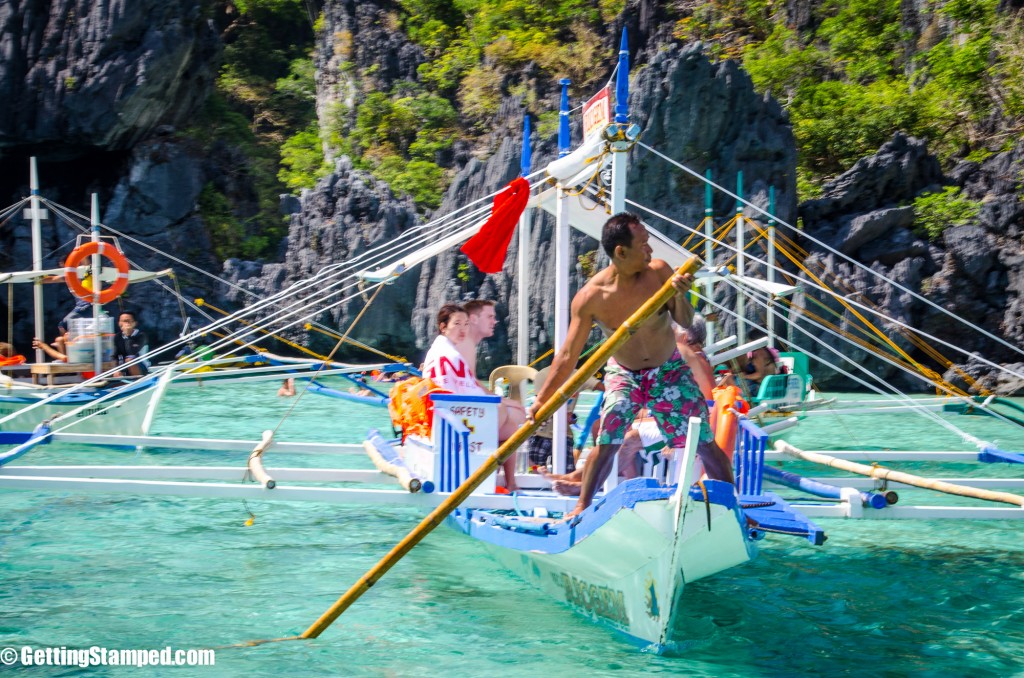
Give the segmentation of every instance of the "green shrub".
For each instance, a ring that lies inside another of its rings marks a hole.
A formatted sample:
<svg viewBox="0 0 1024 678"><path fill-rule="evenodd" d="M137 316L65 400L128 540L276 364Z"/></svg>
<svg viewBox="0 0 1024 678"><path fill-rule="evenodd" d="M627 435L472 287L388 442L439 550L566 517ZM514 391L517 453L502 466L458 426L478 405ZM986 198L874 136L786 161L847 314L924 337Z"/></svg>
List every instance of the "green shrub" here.
<svg viewBox="0 0 1024 678"><path fill-rule="evenodd" d="M917 197L913 203L915 215L915 231L933 241L938 239L947 227L965 225L975 218L980 211L981 203L962 197L960 188L953 186L948 186L938 193L925 193Z"/></svg>
<svg viewBox="0 0 1024 678"><path fill-rule="evenodd" d="M212 182L206 184L201 191L198 200L199 213L205 224L211 240L211 245L214 253L219 259L224 260L240 253L240 246L244 237L244 227L232 211L231 204L225 195L219 192Z"/></svg>
<svg viewBox="0 0 1024 678"><path fill-rule="evenodd" d="M286 140L281 149L281 167L277 178L288 188L294 190L313 187L318 179L330 173L330 168L325 162L317 126L313 124Z"/></svg>

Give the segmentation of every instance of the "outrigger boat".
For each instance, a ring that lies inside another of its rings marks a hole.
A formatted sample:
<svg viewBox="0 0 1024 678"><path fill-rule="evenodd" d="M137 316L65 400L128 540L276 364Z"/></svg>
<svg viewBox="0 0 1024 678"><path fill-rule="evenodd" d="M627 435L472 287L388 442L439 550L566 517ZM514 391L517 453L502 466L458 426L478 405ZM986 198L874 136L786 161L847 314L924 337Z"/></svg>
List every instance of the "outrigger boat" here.
<svg viewBox="0 0 1024 678"><path fill-rule="evenodd" d="M162 391L155 389L156 377L122 379L113 377L118 367L113 361L114 319L104 313L103 306L119 297L130 284L151 280L173 274L170 269L153 272L132 269L115 238L105 238L100 235L97 197L93 194L91 234L63 208L47 201L40 194L36 161L31 159L30 196L6 210L5 215L13 215L25 204L25 218L32 220L33 270L0 274L0 282L11 286L32 284L34 301L34 335L45 341L48 336L43 321L43 290L46 283L66 280L76 298L91 305L91 316L70 322L81 324L79 331L69 337L66 360L45 363L43 349L36 349L34 362L27 362L22 355L0 356L0 431L30 431L42 423L73 427L79 432L134 434L147 433ZM49 216L47 206L69 223L87 233L79 236L63 268L43 268L41 222ZM101 267L101 258L107 258L114 266ZM9 325L13 325L13 309L9 309ZM95 292L84 280L94 281Z"/></svg>
<svg viewBox="0 0 1024 678"><path fill-rule="evenodd" d="M709 338L714 364L778 341L790 349L791 373L766 378L755 397L763 411L730 412L739 426L732 448L738 486L697 478L693 444L675 452L669 461L649 464L642 477L618 483L615 475L590 508L570 521L560 520L577 500L552 493L538 475L518 475L516 481L526 491L512 496L496 493L494 471L546 418L553 418L553 471L563 472L566 418L560 408L625 338L628 328L619 328L540 412L537 420L497 446L495 397L434 396L431 434L399 440L373 430L360 445L281 440L268 430L259 439L177 438L51 432L5 439L18 445L0 458L0 488L119 492L267 500L413 506L429 512L425 520L298 638L316 638L434 527L444 523L485 545L503 566L572 608L657 651L669 648L688 584L751 560L765 534L792 535L820 546L826 533L810 519L822 517L893 519L927 518L1024 519L1020 496L994 490L1024 484L1015 479L923 479L851 463L845 468L868 478L806 478L766 466L766 460L829 464L846 455L883 462L888 458L951 459L936 452L838 452L825 457L770 438L791 429L799 416L843 416L843 408L816 393L809 371L809 360L847 376L902 408L953 430L979 450L957 456L981 462L1022 463L1024 457L964 434L926 404L899 394L860 365L844 367L842 354L806 329L829 329L804 313L799 322L788 318L789 337L774 336L773 304L798 294L828 294L819 276L776 283L775 275L791 275L774 263L775 221L768 210L766 281L745 274L742 263L748 245L731 243L705 223L705 266L699 274L702 302L736 319L737 337ZM522 178L532 182L530 205L555 215L556 299L555 348L564 343L567 321L570 226L595 236L607 214L623 211L627 149L640 144L626 112L628 63L623 35L614 120L610 117L609 91L598 95L585 111L594 128L577 151L569 153L567 96L563 89L563 157L531 175L525 147ZM239 340L249 346L259 340L253 329L280 332L369 290L376 290L442 250L456 246L480 230L490 208L476 203L415 229L396 242L378 246L225 319L224 324L249 317L245 326L211 346L218 351ZM233 466L35 466L6 463L52 442L232 451L247 459ZM892 486L902 483L1008 503L1012 509L977 506L916 507L900 505ZM265 463L272 456L298 452L331 455L368 454L377 468L273 468ZM688 251L658 231L651 230L655 255L678 267L691 265ZM520 321L525 323L530 262L526 258L529 217L520 219ZM748 340L746 302L765 306L764 339ZM715 285L734 287L741 309L724 308L716 302ZM745 209L765 212L678 162L665 158L680 169L735 198ZM591 180L610 168L610 199L591 191ZM664 301L664 289L626 323L640 322ZM736 272L714 264L722 251L740 257ZM944 403L978 403L946 387ZM759 225L738 211L738 235ZM782 421L761 425L765 410L783 414ZM382 490L376 485L392 476L402 487ZM518 363L527 364L525 341L519 343ZM382 392L360 402L383 405ZM412 365L396 363L384 369L412 371ZM634 206L672 225L676 224L641 205ZM317 387L311 390L337 396L339 389ZM301 296L310 287L319 290L316 300ZM797 500L782 499L795 488L802 496ZM170 369L160 378L168 384L176 379ZM338 486L339 482L373 484L361 487ZM878 312L857 302L862 313ZM700 230L676 223L692 235Z"/></svg>

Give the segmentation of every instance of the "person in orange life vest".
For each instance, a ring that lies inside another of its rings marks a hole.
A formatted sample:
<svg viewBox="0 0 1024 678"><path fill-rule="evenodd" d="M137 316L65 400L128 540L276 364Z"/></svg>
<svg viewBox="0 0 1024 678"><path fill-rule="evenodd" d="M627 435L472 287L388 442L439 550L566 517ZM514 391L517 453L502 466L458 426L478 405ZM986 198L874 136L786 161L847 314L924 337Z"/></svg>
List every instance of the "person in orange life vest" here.
<svg viewBox="0 0 1024 678"><path fill-rule="evenodd" d="M441 388L456 394L469 395L492 395L477 383L474 373L456 346L465 341L469 322L468 315L462 306L448 302L439 311L437 317L439 334L428 351L420 372ZM499 443L509 438L525 421L525 412L518 402L503 398L498 409L498 435ZM515 454L504 463L507 490L514 491L518 489L515 482Z"/></svg>

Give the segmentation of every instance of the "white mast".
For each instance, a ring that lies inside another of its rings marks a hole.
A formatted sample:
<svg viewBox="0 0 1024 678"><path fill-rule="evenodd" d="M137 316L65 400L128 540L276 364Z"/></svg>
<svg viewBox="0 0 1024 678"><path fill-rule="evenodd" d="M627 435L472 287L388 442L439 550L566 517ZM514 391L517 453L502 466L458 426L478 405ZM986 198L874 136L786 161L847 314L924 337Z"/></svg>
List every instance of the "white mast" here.
<svg viewBox="0 0 1024 678"><path fill-rule="evenodd" d="M530 261L529 252L530 230L530 210L528 206L520 216L518 237L519 259L518 284L518 326L517 355L516 364L521 365L527 365L529 361L529 297ZM523 146L521 160L521 174L524 178L529 175L531 166L530 137L530 124L528 115L524 115L524 125Z"/></svg>
<svg viewBox="0 0 1024 678"><path fill-rule="evenodd" d="M705 266L709 269L714 269L714 246L713 195L711 183L711 169L707 169L705 175L707 180L705 184ZM709 277L703 290L708 302L708 308L713 310L714 288L713 277ZM712 345L715 341L715 322L705 319L706 331L705 345Z"/></svg>
<svg viewBox="0 0 1024 678"><path fill-rule="evenodd" d="M43 270L42 259L41 220L47 218L47 210L40 208L39 185L36 157L30 157L30 207L25 213L25 217L31 219L32 225L32 241L33 271L39 271ZM41 276L35 280L33 290L34 336L44 342L47 338L45 332L43 314L43 282ZM44 355L42 349L35 349L35 363L44 363Z"/></svg>
<svg viewBox="0 0 1024 678"><path fill-rule="evenodd" d="M569 303L569 288L568 273L570 266L570 232L568 194L560 182L557 186L557 206L555 233L555 299L553 348L556 354L565 343L568 327ZM568 434L568 424L564 405L552 417L552 467L554 474L566 473L565 455L566 451L565 441ZM564 157L570 153L570 136L568 94L569 79L564 78L559 81L562 87L560 113L559 140L559 156Z"/></svg>
<svg viewBox="0 0 1024 678"><path fill-rule="evenodd" d="M737 249L736 268L736 273L741 279L745 274L745 222L743 214L744 204L738 199L736 205L736 245ZM743 285L738 285L737 290L736 304L737 324L737 335L739 343L743 345L746 341L745 304L745 295ZM742 171L739 171L737 177L737 195L741 199L743 193L742 186L743 178Z"/></svg>
<svg viewBox="0 0 1024 678"><path fill-rule="evenodd" d="M767 252L767 280L770 284L776 281L776 248L775 205L775 198L774 187L770 185L769 191L768 247ZM774 296L770 296L767 308L767 333L769 346L776 346L774 328L775 323Z"/></svg>

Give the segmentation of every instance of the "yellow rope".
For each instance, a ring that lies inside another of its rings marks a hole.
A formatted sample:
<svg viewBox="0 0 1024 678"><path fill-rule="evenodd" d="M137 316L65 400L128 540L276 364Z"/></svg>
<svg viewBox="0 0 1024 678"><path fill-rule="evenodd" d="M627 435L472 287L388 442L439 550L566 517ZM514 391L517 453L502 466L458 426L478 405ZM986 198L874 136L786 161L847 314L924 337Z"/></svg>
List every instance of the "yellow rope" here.
<svg viewBox="0 0 1024 678"><path fill-rule="evenodd" d="M977 388L984 396L992 393L982 385L978 384L974 379L955 364L916 332L896 325L896 331L905 337L919 349L947 369L952 369L965 380L968 385ZM841 287L850 293L861 294L852 285L834 273L826 271L823 264L819 263L818 267L820 272L827 274L836 287ZM801 260L805 260L809 254L785 234L778 234L793 250ZM951 388L955 391L961 391L939 376L938 381L946 388ZM878 309L878 305L865 297L863 302L871 308ZM781 248L777 243L777 247Z"/></svg>
<svg viewBox="0 0 1024 678"><path fill-rule="evenodd" d="M337 342L331 351L314 373L313 380L332 360L334 355L345 342L349 334L365 313L383 288L384 284L379 284L376 288L372 296L353 320L344 334ZM278 430L292 413L307 390L303 388L297 395L291 405L275 428L274 432L275 436Z"/></svg>
<svg viewBox="0 0 1024 678"><path fill-rule="evenodd" d="M251 327L255 330L280 341L285 344L319 360L329 360L325 356L321 355L285 338L258 327L254 327L254 323L239 319L234 320L247 327ZM195 304L200 307L205 307L217 312L229 317L229 313L210 304L205 300L201 298L196 298ZM239 344L245 342L235 342Z"/></svg>
<svg viewBox="0 0 1024 678"><path fill-rule="evenodd" d="M779 247L777 242L777 250L820 285L857 318L863 323L864 327L853 326L869 338L877 338L894 350L896 357L888 356L904 366L928 378L937 389L961 395L967 395L963 390L948 382L934 371L913 359L890 339L876 326L859 313L826 283L806 266L784 246ZM886 356L878 347L854 336L848 332L805 309L808 316L820 322L839 334L849 339L875 355ZM817 305L839 317L840 314L809 294L807 298ZM909 339L920 347L920 338L904 333ZM782 299L783 303L791 307L793 303L787 299ZM930 348L924 352L931 354L934 350ZM864 299L870 304L870 300Z"/></svg>
<svg viewBox="0 0 1024 678"><path fill-rule="evenodd" d="M407 358L391 355L357 340L349 338L346 343L368 351L386 358L393 362L402 363L408 362ZM343 336L329 330L315 326L307 322L304 326L304 329L314 331L335 339L339 339Z"/></svg>

